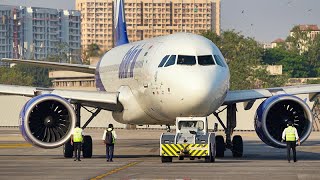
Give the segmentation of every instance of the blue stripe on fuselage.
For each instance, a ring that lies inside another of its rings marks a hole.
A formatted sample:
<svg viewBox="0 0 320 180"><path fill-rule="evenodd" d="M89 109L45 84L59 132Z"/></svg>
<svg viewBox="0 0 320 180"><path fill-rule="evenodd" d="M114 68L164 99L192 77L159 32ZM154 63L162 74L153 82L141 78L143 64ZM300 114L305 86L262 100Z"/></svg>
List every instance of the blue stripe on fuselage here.
<svg viewBox="0 0 320 180"><path fill-rule="evenodd" d="M103 56L98 63L96 67L95 75L96 85L96 89L99 91L106 91L106 90L102 82L101 78L100 69L99 71L100 64L103 58Z"/></svg>
<svg viewBox="0 0 320 180"><path fill-rule="evenodd" d="M141 48L136 54L131 64L130 71L130 77L133 77L133 70L136 63L137 57L138 57L142 50Z"/></svg>
<svg viewBox="0 0 320 180"><path fill-rule="evenodd" d="M119 79L128 78L132 78L133 76L133 72L136 61L141 52L144 45L138 45L129 49L127 53L125 54L119 67L119 73L118 75ZM129 68L130 66L130 70Z"/></svg>
<svg viewBox="0 0 320 180"><path fill-rule="evenodd" d="M125 74L125 66L127 62L130 58L131 53L133 52L135 47L131 47L133 48L130 48L128 52L127 52L123 58L119 67L119 76L120 80L122 78L124 78Z"/></svg>

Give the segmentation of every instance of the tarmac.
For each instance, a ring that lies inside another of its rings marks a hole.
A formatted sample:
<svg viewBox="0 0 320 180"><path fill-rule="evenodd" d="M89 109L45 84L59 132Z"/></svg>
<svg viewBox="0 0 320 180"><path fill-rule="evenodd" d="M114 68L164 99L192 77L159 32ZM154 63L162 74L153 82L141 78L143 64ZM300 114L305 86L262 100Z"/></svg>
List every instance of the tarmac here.
<svg viewBox="0 0 320 180"><path fill-rule="evenodd" d="M94 143L93 158L84 159L80 162L64 158L62 153L63 151L62 147L54 149L42 149L32 146L25 141L20 134L18 128L0 128L0 179L111 179L133 179L137 180L158 179L225 179L288 179L292 180L299 179L320 179L320 139L320 132L313 132L307 141L297 148L297 154L298 162L294 163L288 163L286 159L286 150L273 148L266 145L258 138L255 132L235 132L243 137L244 143L244 156L241 158L233 158L229 150L226 151L224 158L216 158L216 163L205 163L203 159L190 160L186 159L180 162L177 158L171 163L161 163L159 155L159 137L164 130L130 130L118 129L116 130L118 137L115 148L115 155L114 162L106 162L105 153L105 147L101 140L103 129L86 129L86 134L91 135ZM218 132L219 135L224 132Z"/></svg>

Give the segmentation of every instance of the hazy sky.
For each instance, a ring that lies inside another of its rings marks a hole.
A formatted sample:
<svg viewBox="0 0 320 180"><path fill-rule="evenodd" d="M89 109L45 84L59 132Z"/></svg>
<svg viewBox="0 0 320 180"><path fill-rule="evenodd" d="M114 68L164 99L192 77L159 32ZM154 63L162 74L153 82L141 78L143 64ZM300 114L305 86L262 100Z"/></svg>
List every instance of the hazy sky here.
<svg viewBox="0 0 320 180"><path fill-rule="evenodd" d="M320 0L222 0L221 7L221 23L222 29L234 29L241 32L244 35L256 38L256 40L269 42L274 40L277 38L286 38L294 25L303 24L316 24L320 27Z"/></svg>
<svg viewBox="0 0 320 180"><path fill-rule="evenodd" d="M294 25L301 24L317 24L320 28L320 0L221 0L221 26L222 30L232 29L246 36L252 37L259 41L266 42L270 42L278 38L286 38L289 32ZM74 9L75 0L0 0L0 4L31 6L55 8L68 9Z"/></svg>

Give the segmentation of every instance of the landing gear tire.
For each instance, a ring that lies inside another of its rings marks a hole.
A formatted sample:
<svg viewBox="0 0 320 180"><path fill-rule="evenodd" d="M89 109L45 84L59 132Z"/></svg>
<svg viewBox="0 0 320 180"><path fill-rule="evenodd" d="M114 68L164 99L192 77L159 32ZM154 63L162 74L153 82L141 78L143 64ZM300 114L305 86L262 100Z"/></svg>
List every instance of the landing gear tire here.
<svg viewBox="0 0 320 180"><path fill-rule="evenodd" d="M206 163L215 162L215 155L213 153L212 148L210 148L210 156L205 157L205 161Z"/></svg>
<svg viewBox="0 0 320 180"><path fill-rule="evenodd" d="M243 155L243 141L241 136L239 135L237 135L233 137L232 142L232 151L233 157L242 157Z"/></svg>
<svg viewBox="0 0 320 180"><path fill-rule="evenodd" d="M161 159L162 163L171 163L172 161L172 157L162 156L161 155Z"/></svg>
<svg viewBox="0 0 320 180"><path fill-rule="evenodd" d="M226 148L225 145L223 136L219 135L217 135L215 141L216 139L216 157L224 157L224 152Z"/></svg>
<svg viewBox="0 0 320 180"><path fill-rule="evenodd" d="M72 146L70 140L69 140L64 144L63 149L63 153L65 158L71 158L73 157L73 153L74 149L73 144Z"/></svg>
<svg viewBox="0 0 320 180"><path fill-rule="evenodd" d="M92 140L91 136L84 136L82 147L83 154L83 158L91 158L92 156Z"/></svg>

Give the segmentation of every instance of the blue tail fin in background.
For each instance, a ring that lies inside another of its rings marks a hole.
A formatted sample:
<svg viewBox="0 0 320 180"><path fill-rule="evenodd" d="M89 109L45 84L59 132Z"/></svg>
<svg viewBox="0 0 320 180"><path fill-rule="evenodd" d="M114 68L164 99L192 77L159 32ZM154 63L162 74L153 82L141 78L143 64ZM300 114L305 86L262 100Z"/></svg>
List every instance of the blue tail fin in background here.
<svg viewBox="0 0 320 180"><path fill-rule="evenodd" d="M115 0L114 3L114 20L115 30L114 28L115 34L115 46L117 46L129 43L126 26L125 16L124 9L124 0Z"/></svg>

